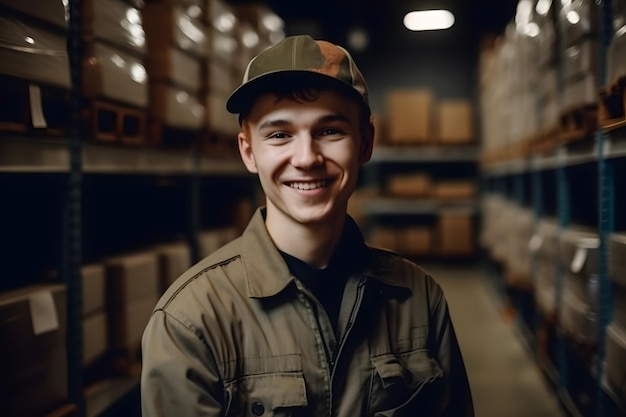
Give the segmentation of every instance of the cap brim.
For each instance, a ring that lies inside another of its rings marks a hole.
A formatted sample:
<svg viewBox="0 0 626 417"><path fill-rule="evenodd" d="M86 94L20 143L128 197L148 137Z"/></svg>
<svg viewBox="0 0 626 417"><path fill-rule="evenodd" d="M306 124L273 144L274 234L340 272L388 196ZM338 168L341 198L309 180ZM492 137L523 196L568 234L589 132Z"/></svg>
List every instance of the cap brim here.
<svg viewBox="0 0 626 417"><path fill-rule="evenodd" d="M342 81L330 76L312 71L302 70L284 70L264 74L256 78L252 79L238 87L229 97L226 104L226 108L230 113L239 114L245 111L254 103L251 102L261 95L275 90L277 85L285 86L286 85L305 88L312 86L319 88L330 88L344 93L360 102L364 101L360 93L350 85Z"/></svg>

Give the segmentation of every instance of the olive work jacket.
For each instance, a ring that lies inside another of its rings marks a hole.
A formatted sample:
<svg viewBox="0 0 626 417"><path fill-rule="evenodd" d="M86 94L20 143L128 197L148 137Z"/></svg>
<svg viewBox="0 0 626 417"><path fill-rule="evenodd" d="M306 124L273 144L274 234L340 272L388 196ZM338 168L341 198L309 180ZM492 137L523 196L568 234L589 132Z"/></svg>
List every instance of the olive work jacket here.
<svg viewBox="0 0 626 417"><path fill-rule="evenodd" d="M365 250L363 272L348 278L340 310L338 329L333 329L328 317L313 295L291 274L265 228L263 212L259 209L242 235L201 261L186 272L166 291L156 306L142 338L141 402L143 417L240 416L308 416L312 417L405 416L473 416L473 406L466 372L442 290L421 268L396 254L367 247L355 223L347 216L346 229L357 230L354 246Z"/></svg>

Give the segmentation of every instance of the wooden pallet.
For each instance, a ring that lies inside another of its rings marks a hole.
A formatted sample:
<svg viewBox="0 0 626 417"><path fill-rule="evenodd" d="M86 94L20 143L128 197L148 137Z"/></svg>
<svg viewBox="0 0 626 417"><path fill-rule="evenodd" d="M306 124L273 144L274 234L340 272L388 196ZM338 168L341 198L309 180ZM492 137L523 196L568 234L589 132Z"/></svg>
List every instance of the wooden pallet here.
<svg viewBox="0 0 626 417"><path fill-rule="evenodd" d="M593 137L598 128L598 106L596 102L569 109L561 113L560 119L558 140L560 144L567 144L582 141Z"/></svg>
<svg viewBox="0 0 626 417"><path fill-rule="evenodd" d="M199 144L202 138L203 133L202 129L181 128L169 126L157 120L150 120L148 124L148 143L155 146L174 148L190 148Z"/></svg>
<svg viewBox="0 0 626 417"><path fill-rule="evenodd" d="M600 127L605 131L611 131L626 126L626 76L619 79L616 83L606 88L600 92L599 105L599 115L598 113Z"/></svg>
<svg viewBox="0 0 626 417"><path fill-rule="evenodd" d="M62 88L0 74L0 131L11 132L36 133L51 136L59 136L66 135L69 125L71 112L70 91ZM39 106L47 127L33 127L33 120L38 117L32 111ZM30 85L38 89L40 100L34 103L31 99Z"/></svg>
<svg viewBox="0 0 626 417"><path fill-rule="evenodd" d="M559 142L559 126L553 126L555 127L542 129L540 130L528 140L528 144L529 154L534 155L542 154L551 152L558 146Z"/></svg>
<svg viewBox="0 0 626 417"><path fill-rule="evenodd" d="M111 143L136 146L148 144L147 140L146 111L138 108L104 99L93 99L86 100L83 106L82 115L88 138L96 142Z"/></svg>

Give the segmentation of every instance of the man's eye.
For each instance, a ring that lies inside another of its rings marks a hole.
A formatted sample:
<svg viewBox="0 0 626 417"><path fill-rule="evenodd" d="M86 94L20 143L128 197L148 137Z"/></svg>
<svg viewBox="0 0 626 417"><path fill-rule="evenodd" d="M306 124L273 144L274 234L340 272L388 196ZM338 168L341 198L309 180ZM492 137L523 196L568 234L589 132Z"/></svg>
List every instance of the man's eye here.
<svg viewBox="0 0 626 417"><path fill-rule="evenodd" d="M289 136L287 133L283 132L276 132L269 135L268 134L268 138L277 139L285 139L289 137Z"/></svg>
<svg viewBox="0 0 626 417"><path fill-rule="evenodd" d="M339 129L333 128L322 129L321 134L323 136L327 136L338 135L342 133Z"/></svg>

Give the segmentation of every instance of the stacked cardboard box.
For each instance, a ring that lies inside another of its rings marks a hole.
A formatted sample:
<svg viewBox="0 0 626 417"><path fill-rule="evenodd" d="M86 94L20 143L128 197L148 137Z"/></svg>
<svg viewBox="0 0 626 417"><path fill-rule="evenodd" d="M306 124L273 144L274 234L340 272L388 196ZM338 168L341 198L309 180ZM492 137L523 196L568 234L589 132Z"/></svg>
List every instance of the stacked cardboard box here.
<svg viewBox="0 0 626 417"><path fill-rule="evenodd" d="M605 370L607 383L613 392L620 398L626 398L626 260L626 235L622 232L610 235L609 240L609 274L613 282L614 294L613 317L613 321L607 330L606 339L606 349Z"/></svg>
<svg viewBox="0 0 626 417"><path fill-rule="evenodd" d="M476 185L474 181L466 180L441 180L436 182L434 188L433 197L440 199L456 199L460 200L465 199L471 199L475 197L476 193Z"/></svg>
<svg viewBox="0 0 626 417"><path fill-rule="evenodd" d="M389 226L376 226L369 234L368 243L374 247L392 251L411 257L417 257L431 255L433 250L433 232L432 227L425 225L408 225L403 227Z"/></svg>
<svg viewBox="0 0 626 417"><path fill-rule="evenodd" d="M84 265L81 270L83 297L83 310L82 314L83 318L83 364L86 369L100 362L105 357L109 347L108 338L108 325L109 319L106 302L106 276L105 265L94 263L92 264ZM93 372L97 375L97 370Z"/></svg>
<svg viewBox="0 0 626 417"><path fill-rule="evenodd" d="M134 364L138 363L138 356L140 349L140 344L144 329L151 315L153 309L161 293L161 288L159 276L159 261L156 251L149 250L111 258L106 260L107 292L107 302L109 321L109 341L115 365L116 371L125 374L129 372Z"/></svg>
<svg viewBox="0 0 626 417"><path fill-rule="evenodd" d="M42 2L31 0L17 2L2 0L0 4L5 12L0 17L0 36L2 40L0 47L0 94L3 100L11 105L0 106L0 130L9 131L29 131L33 129L47 129L54 128L62 131L67 128L69 105L70 75L66 41L67 33L66 10L61 0Z"/></svg>
<svg viewBox="0 0 626 417"><path fill-rule="evenodd" d="M614 32L613 38L611 40L607 53L607 80L609 85L614 85L622 78L626 77L626 3L622 0L612 0L612 9Z"/></svg>
<svg viewBox="0 0 626 417"><path fill-rule="evenodd" d="M146 33L147 53L147 70L149 81L149 91L150 103L149 110L150 142L157 144L187 145L197 139L197 135L206 125L206 110L202 95L206 89L205 75L210 43L208 30L206 24L206 5L201 1L180 1L149 2L143 7L143 16Z"/></svg>
<svg viewBox="0 0 626 417"><path fill-rule="evenodd" d="M163 292L184 272L191 266L191 251L189 245L185 242L174 242L169 244L161 245L155 248L158 256L159 262L160 291Z"/></svg>
<svg viewBox="0 0 626 417"><path fill-rule="evenodd" d="M199 255L201 259L209 255L224 245L233 240L240 234L235 226L225 226L222 227L204 230L199 235Z"/></svg>
<svg viewBox="0 0 626 417"><path fill-rule="evenodd" d="M45 415L68 402L67 382L68 384L66 344L66 290L64 285L36 285L0 294L0 338L3 342L0 346L0 396L2 415L11 416L27 416L31 417Z"/></svg>
<svg viewBox="0 0 626 417"><path fill-rule="evenodd" d="M227 112L225 106L228 96L241 81L244 72L238 65L237 54L240 49L240 42L237 29L238 19L232 6L222 0L209 0L208 5L208 28L210 36L210 50L206 75L208 86L204 99L207 107L207 125L209 130L217 139L227 141L234 145L239 127L237 117Z"/></svg>
<svg viewBox="0 0 626 417"><path fill-rule="evenodd" d="M555 219L551 218L544 218L538 223L536 232L533 236L531 244L531 253L537 263L537 273L534 284L534 293L535 301L540 311L548 318L554 318L556 311L556 290L558 251L558 225Z"/></svg>
<svg viewBox="0 0 626 417"><path fill-rule="evenodd" d="M83 34L85 45L83 60L83 94L92 100L89 110L91 131L95 140L131 144L144 144L146 140L146 111L148 103L148 80L145 65L146 44L141 12L141 1L105 0L88 0L83 5Z"/></svg>
<svg viewBox="0 0 626 417"><path fill-rule="evenodd" d="M475 137L472 106L469 100L463 100L458 99L454 100L439 100L436 106L435 121L435 130L437 139L440 144L447 145L467 144L472 143Z"/></svg>
<svg viewBox="0 0 626 417"><path fill-rule="evenodd" d="M599 273L599 248L600 242L598 233L594 230L578 226L571 226L570 228L563 230L559 237L560 256L564 267L565 277L563 292L563 297L560 307L559 317L560 325L564 332L578 342L586 344L596 344L598 331L597 325Z"/></svg>
<svg viewBox="0 0 626 417"><path fill-rule="evenodd" d="M443 256L465 256L472 255L475 249L474 228L473 216L469 213L461 211L446 210L439 214L436 227L436 249L437 253Z"/></svg>
<svg viewBox="0 0 626 417"><path fill-rule="evenodd" d="M387 136L389 143L401 145L426 144L432 143L434 138L433 131L433 124L435 100L433 93L427 89L408 89L406 90L393 90L388 92L386 106Z"/></svg>
<svg viewBox="0 0 626 417"><path fill-rule="evenodd" d="M418 173L395 174L388 177L385 188L385 193L392 196L397 197L417 198L422 197L428 197L432 194L433 188L433 182L429 174L424 172L416 172Z"/></svg>
<svg viewBox="0 0 626 417"><path fill-rule="evenodd" d="M563 6L558 17L559 21L560 34L564 45L562 57L564 78L563 105L562 111L567 111L585 105L596 104L599 85L598 59L599 41L599 7L596 1L590 0L579 0Z"/></svg>

